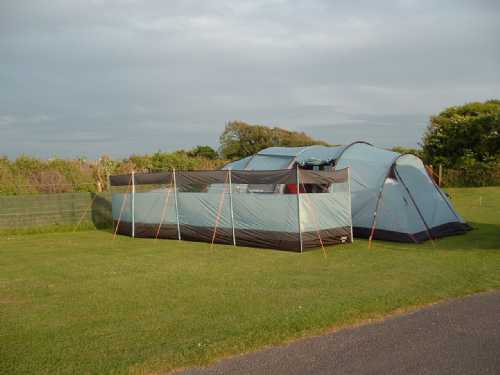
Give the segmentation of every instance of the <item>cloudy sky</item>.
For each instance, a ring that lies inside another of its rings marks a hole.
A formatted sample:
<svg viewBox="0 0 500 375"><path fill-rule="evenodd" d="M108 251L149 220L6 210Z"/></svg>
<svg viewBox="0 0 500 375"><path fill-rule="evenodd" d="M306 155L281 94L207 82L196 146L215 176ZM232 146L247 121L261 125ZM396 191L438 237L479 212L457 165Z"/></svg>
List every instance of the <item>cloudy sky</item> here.
<svg viewBox="0 0 500 375"><path fill-rule="evenodd" d="M500 97L500 1L425 1L229 0L169 1L57 0L35 1L1 0L0 5L0 153L13 157L21 153L43 156L96 156L105 153L118 157L130 154L192 147L200 143L215 146L226 122L235 119L305 131L313 136L335 143L367 140L381 146L417 146L430 115L449 105Z"/></svg>

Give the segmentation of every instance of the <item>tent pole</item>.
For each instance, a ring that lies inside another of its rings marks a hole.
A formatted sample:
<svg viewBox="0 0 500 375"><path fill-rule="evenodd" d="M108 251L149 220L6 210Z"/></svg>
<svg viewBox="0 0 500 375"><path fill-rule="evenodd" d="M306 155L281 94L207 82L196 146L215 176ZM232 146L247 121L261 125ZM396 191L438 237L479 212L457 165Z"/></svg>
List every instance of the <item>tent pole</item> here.
<svg viewBox="0 0 500 375"><path fill-rule="evenodd" d="M351 243L353 243L354 242L353 235L352 213L352 205L351 188L351 184L350 167L347 168L348 188L348 199L349 211L350 223Z"/></svg>
<svg viewBox="0 0 500 375"><path fill-rule="evenodd" d="M224 189L222 190L217 211L216 219L215 221L214 230L211 242L210 249L212 251L216 236L217 229L220 222L220 220L224 203L226 191L226 185L228 181L228 175L226 175L224 182Z"/></svg>
<svg viewBox="0 0 500 375"><path fill-rule="evenodd" d="M231 220L232 228L233 246L236 246L235 227L234 224L233 202L232 191L232 181L231 168L228 169L229 189L230 208Z"/></svg>
<svg viewBox="0 0 500 375"><path fill-rule="evenodd" d="M132 178L132 191L131 200L132 220L132 236L134 239L135 235L135 190L136 192L135 183L135 173L136 172L132 171L131 180Z"/></svg>
<svg viewBox="0 0 500 375"><path fill-rule="evenodd" d="M379 194L377 200L375 210L373 214L373 218L371 230L369 238L368 247L370 250L371 248L372 241L375 231L377 214L378 212L380 201L382 197L383 192L385 185L385 181L387 180L387 176L386 176L382 185L380 188Z"/></svg>
<svg viewBox="0 0 500 375"><path fill-rule="evenodd" d="M174 191L175 207L177 224L178 240L181 240L181 235L179 217L178 202L177 193L176 174L175 168L173 168L173 177Z"/></svg>
<svg viewBox="0 0 500 375"><path fill-rule="evenodd" d="M163 223L167 209L169 200L170 194L172 188L172 184L171 182L168 188L167 187L166 195L163 206L162 210L158 227L156 232L155 239L156 240L157 240L160 233L161 227Z"/></svg>
<svg viewBox="0 0 500 375"><path fill-rule="evenodd" d="M399 174L396 168L394 168L396 176L398 177L409 196L416 210L426 229L427 234L431 242L435 247L435 244L431 235L429 226L427 224L421 212L408 188L403 180Z"/></svg>
<svg viewBox="0 0 500 375"><path fill-rule="evenodd" d="M300 183L299 170L299 166L297 162L296 165L296 183L297 189L296 193L297 197L297 205L298 211L297 209L298 219L298 229L299 233L300 251L302 254L303 250L303 241L301 227L300 203Z"/></svg>
<svg viewBox="0 0 500 375"><path fill-rule="evenodd" d="M125 208L125 204L128 198L128 195L131 188L131 180L130 178L129 183L127 186L127 189L124 195L123 196L122 204L121 206L119 215L117 223L115 228L114 229L113 240L115 240L119 227L124 208ZM113 218L113 222L114 224L114 220Z"/></svg>

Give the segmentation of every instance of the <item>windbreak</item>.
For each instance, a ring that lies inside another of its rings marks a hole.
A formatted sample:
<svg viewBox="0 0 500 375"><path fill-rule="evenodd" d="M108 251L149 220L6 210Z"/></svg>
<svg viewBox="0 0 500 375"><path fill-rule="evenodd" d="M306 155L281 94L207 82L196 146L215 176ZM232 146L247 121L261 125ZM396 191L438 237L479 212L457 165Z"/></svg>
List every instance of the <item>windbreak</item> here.
<svg viewBox="0 0 500 375"><path fill-rule="evenodd" d="M113 215L116 232L139 237L154 237L281 249L301 251L308 247L352 241L351 231L349 175L347 170L331 171L310 171L294 169L281 170L255 171L242 170L186 171L114 176L110 179L113 186L128 190L113 194ZM285 186L298 183L303 186L322 186L321 193L286 194ZM271 193L258 192L254 186L275 186ZM155 187L147 191L140 188L145 186Z"/></svg>

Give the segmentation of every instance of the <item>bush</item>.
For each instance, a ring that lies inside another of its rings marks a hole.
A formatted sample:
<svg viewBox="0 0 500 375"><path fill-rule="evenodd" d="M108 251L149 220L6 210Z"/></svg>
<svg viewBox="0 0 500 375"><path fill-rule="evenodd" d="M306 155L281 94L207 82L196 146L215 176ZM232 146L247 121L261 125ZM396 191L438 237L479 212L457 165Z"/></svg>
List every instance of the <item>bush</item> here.
<svg viewBox="0 0 500 375"><path fill-rule="evenodd" d="M9 195L43 193L83 192L94 192L107 191L109 187L109 176L113 174L123 174L133 172L155 172L174 169L181 170L209 170L221 168L227 161L218 159L212 159L201 156L192 156L191 152L179 151L170 153L159 151L151 155L134 155L120 161L115 161L105 155L96 161L89 161L82 159L68 160L57 158L46 160L42 160L23 155L12 161L5 157L0 157L0 194Z"/></svg>
<svg viewBox="0 0 500 375"><path fill-rule="evenodd" d="M291 147L315 145L329 145L326 142L314 139L302 132L296 132L276 127L270 127L259 125L252 125L239 121L234 121L227 124L223 133L220 137L220 152L222 156L228 159L240 159L257 153L261 150L269 147L278 146Z"/></svg>
<svg viewBox="0 0 500 375"><path fill-rule="evenodd" d="M498 161L485 163L477 162L469 166L456 169L443 169L443 177L444 185L451 187L469 187L492 186L500 186L500 161Z"/></svg>
<svg viewBox="0 0 500 375"><path fill-rule="evenodd" d="M476 102L466 104L462 106L449 107L437 115L431 117L430 123L424 136L422 146L423 156L426 163L436 165L441 164L446 167L456 169L469 168L468 161L492 163L500 154L500 100L491 100L483 103Z"/></svg>

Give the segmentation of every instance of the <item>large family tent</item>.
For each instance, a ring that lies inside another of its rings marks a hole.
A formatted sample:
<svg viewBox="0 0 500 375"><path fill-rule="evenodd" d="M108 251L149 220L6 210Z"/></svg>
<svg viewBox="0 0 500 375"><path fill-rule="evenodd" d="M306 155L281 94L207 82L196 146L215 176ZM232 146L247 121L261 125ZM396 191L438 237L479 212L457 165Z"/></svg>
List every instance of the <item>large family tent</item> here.
<svg viewBox="0 0 500 375"><path fill-rule="evenodd" d="M430 239L463 233L470 228L457 213L446 195L429 176L423 163L418 157L408 154L402 154L375 147L365 142L356 142L346 146L329 147L323 146L295 147L273 147L265 149L253 156L228 164L224 168L231 169L262 170L292 168L296 165L305 170L337 170L347 168L351 170L352 219L354 236L405 242L420 242Z"/></svg>
<svg viewBox="0 0 500 375"><path fill-rule="evenodd" d="M271 171L226 170L208 171L178 171L155 173L142 173L114 176L110 178L112 189L112 210L115 232L138 237L165 238L301 251L308 248L353 241L352 236L349 169L323 171L303 170L296 168L280 170L274 165Z"/></svg>

